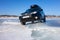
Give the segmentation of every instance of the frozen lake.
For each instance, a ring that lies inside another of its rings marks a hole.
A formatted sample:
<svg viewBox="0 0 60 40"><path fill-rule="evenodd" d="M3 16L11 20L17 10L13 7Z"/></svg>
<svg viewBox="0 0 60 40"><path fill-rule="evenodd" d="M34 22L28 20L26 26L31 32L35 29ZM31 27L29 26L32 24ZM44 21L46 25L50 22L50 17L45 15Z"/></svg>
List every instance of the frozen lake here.
<svg viewBox="0 0 60 40"><path fill-rule="evenodd" d="M0 18L0 40L60 40L60 18L57 18L47 19L46 23L35 23L33 24L29 23L25 25L21 25L21 23L20 23L18 18L13 18L15 19L11 18L7 19L9 18Z"/></svg>

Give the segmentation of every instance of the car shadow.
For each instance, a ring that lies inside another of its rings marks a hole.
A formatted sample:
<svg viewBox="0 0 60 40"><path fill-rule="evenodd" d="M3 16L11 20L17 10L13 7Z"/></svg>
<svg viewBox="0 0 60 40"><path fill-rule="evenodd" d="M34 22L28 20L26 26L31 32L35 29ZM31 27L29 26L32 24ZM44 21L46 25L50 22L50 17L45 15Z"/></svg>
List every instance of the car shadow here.
<svg viewBox="0 0 60 40"><path fill-rule="evenodd" d="M42 27L60 27L60 20L54 19L50 19L52 20L46 20L46 22L44 23L38 22L32 23L34 24L30 23L26 24L25 27L31 28Z"/></svg>
<svg viewBox="0 0 60 40"><path fill-rule="evenodd" d="M29 23L24 26L27 27L31 29L33 29L39 27L43 27L47 24L46 23L36 22L33 23Z"/></svg>
<svg viewBox="0 0 60 40"><path fill-rule="evenodd" d="M60 20L47 20L46 22L46 26L47 25L51 27L60 27Z"/></svg>

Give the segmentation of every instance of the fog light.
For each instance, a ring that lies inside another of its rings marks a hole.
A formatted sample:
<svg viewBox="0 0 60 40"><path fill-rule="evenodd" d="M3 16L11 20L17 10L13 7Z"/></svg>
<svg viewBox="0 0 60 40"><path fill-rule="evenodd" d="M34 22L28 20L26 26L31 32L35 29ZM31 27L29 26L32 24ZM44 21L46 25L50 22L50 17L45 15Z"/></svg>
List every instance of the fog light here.
<svg viewBox="0 0 60 40"><path fill-rule="evenodd" d="M38 17L35 17L36 20Z"/></svg>

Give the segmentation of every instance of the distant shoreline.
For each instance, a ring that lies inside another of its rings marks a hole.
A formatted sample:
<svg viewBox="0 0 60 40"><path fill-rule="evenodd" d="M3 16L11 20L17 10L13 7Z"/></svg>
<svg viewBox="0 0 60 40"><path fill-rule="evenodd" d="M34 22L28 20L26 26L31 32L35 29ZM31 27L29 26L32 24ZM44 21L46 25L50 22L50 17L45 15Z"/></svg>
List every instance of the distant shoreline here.
<svg viewBox="0 0 60 40"><path fill-rule="evenodd" d="M0 18L18 18L20 16L12 15L0 15ZM46 18L60 18L60 16L52 15L46 15Z"/></svg>

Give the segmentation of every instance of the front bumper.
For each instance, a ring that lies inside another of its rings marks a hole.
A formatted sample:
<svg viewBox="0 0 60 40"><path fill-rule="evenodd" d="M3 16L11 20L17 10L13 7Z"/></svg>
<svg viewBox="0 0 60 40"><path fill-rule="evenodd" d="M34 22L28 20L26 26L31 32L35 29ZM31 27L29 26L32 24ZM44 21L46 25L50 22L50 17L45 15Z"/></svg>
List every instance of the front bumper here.
<svg viewBox="0 0 60 40"><path fill-rule="evenodd" d="M28 16L24 17L24 15L21 19L22 22L32 21L35 20L39 20L39 17L37 16L32 17L34 16Z"/></svg>

